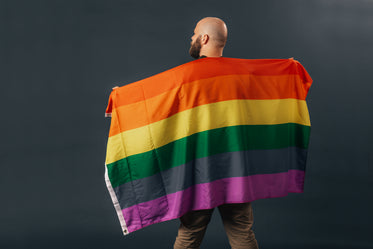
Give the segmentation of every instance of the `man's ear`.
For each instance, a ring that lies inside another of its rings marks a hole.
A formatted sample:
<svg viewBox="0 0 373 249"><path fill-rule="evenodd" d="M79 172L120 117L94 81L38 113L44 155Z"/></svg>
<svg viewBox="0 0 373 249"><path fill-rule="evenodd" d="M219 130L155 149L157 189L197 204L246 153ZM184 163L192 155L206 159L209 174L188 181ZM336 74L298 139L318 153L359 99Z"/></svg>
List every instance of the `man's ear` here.
<svg viewBox="0 0 373 249"><path fill-rule="evenodd" d="M205 35L202 35L201 40L201 44L205 45L205 43L206 45L209 40L209 36L207 34L203 34Z"/></svg>

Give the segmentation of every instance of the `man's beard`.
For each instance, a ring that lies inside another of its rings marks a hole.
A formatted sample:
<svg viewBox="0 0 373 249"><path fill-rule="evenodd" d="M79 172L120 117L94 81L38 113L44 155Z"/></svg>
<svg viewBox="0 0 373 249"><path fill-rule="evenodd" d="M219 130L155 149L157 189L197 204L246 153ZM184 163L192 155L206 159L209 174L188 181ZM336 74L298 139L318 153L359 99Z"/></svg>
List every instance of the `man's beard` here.
<svg viewBox="0 0 373 249"><path fill-rule="evenodd" d="M200 57L201 43L201 35L194 41L196 42L192 43L190 48L189 53L193 58L198 59Z"/></svg>

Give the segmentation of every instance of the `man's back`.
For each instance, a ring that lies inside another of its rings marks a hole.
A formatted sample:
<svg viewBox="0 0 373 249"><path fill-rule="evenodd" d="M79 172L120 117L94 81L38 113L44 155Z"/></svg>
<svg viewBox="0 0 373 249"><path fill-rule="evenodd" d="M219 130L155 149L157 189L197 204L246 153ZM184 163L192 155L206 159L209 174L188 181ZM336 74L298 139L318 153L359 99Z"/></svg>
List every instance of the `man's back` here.
<svg viewBox="0 0 373 249"><path fill-rule="evenodd" d="M209 17L198 21L191 40L190 55L198 60L180 66L146 79L114 90L111 94L107 112L113 114L108 145L106 176L107 185L118 214L124 234L137 230L152 224L180 217L180 225L174 248L199 248L214 208L218 207L232 249L257 249L258 245L252 230L253 214L250 202L257 199L285 196L289 192L302 192L310 124L305 98L312 81L302 66L296 60L246 60L221 57L227 40L227 27L221 19Z"/></svg>

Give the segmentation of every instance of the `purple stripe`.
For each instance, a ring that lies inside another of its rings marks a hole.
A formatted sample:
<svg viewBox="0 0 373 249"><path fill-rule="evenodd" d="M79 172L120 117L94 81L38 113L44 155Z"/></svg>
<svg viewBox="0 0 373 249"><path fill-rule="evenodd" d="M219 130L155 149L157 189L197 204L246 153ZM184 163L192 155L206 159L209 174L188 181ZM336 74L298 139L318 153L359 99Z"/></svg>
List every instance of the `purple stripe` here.
<svg viewBox="0 0 373 249"><path fill-rule="evenodd" d="M259 199L281 197L285 196L289 193L302 193L303 189L305 172L300 170L289 170L288 172L272 174L253 175L245 177L236 177L220 179L209 183L197 184L185 190L164 196L157 199L129 207L122 210L124 218L128 227L128 231L132 232L153 224L178 218L189 211L193 210L208 209L213 208L226 203L239 203L250 202Z"/></svg>

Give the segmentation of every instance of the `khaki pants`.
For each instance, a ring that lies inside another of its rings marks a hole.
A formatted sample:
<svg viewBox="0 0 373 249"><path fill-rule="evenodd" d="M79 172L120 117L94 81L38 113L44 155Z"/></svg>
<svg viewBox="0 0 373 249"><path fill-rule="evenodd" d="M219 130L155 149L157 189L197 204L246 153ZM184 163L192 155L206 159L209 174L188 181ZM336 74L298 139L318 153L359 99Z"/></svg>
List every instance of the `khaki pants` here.
<svg viewBox="0 0 373 249"><path fill-rule="evenodd" d="M226 232L232 249L258 249L258 245L254 233L251 228L253 223L253 215L251 203L241 203L239 204L225 204L218 207L223 223ZM174 245L174 249L199 249L207 227L214 209L208 209L204 210L191 211L180 218L181 223L179 228L177 237Z"/></svg>

